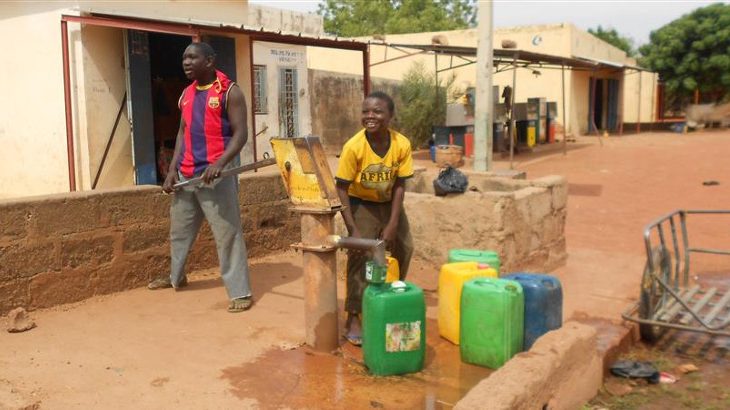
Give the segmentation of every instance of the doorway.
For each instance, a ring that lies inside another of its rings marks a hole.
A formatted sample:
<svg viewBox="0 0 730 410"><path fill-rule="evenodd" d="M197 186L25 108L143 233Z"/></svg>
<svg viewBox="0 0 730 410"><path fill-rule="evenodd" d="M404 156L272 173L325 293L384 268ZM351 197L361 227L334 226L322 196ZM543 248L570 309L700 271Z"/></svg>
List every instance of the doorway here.
<svg viewBox="0 0 730 410"><path fill-rule="evenodd" d="M191 37L156 33L149 33L151 83L155 156L157 171L157 183L161 184L166 177L175 147L175 142L180 122L180 111L178 107L179 98L186 87L190 82L186 77L181 67L183 51L191 42Z"/></svg>
<svg viewBox="0 0 730 410"><path fill-rule="evenodd" d="M182 69L182 56L186 47L192 42L192 38L188 36L129 30L128 36L129 86L129 102L132 114L132 134L135 176L136 184L162 184L166 177L174 151L181 113L178 106L178 101L184 90L190 83ZM202 39L212 45L217 54L216 66L234 81L236 77L235 52L235 39L226 37L206 36Z"/></svg>
<svg viewBox="0 0 730 410"><path fill-rule="evenodd" d="M599 79L594 77L590 77L589 96L589 105L588 128L589 132L596 132L599 130L618 131L618 112L619 90L619 80L615 79Z"/></svg>

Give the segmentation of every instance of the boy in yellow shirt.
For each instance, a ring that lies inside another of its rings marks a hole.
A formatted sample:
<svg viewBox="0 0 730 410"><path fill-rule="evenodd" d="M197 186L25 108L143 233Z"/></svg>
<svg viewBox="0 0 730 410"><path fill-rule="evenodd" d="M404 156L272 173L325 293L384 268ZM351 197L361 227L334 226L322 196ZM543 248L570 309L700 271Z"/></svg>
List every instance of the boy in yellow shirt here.
<svg viewBox="0 0 730 410"><path fill-rule="evenodd" d="M367 96L362 105L361 122L364 128L346 142L340 155L336 178L337 191L344 207L342 213L350 237L385 240L399 264L401 281L405 278L413 251L413 247L408 221L403 206L406 179L413 176L413 163L410 141L404 136L388 127L394 112L394 103L390 96L382 92L373 92ZM346 325L346 339L357 346L361 344L361 325L359 316L362 309L362 295L367 284L364 277L364 267L368 256L360 252L351 251L348 255L347 270L347 293L345 309L348 313Z"/></svg>

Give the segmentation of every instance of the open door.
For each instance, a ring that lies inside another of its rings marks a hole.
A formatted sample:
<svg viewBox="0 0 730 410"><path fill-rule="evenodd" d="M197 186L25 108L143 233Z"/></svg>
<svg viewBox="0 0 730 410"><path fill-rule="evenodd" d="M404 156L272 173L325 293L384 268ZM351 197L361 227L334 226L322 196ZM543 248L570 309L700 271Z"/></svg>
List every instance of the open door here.
<svg viewBox="0 0 730 410"><path fill-rule="evenodd" d="M127 81L128 109L131 132L133 154L132 158L135 174L135 181L137 185L150 184L157 184L157 176L155 147L151 82L151 71L149 49L149 40L147 31L127 30L126 35L126 60L128 71Z"/></svg>
<svg viewBox="0 0 730 410"><path fill-rule="evenodd" d="M210 36L203 36L203 41L209 44L216 51L216 67L221 71L228 76L228 78L235 82L237 81L236 66L236 60L235 39L230 37Z"/></svg>
<svg viewBox="0 0 730 410"><path fill-rule="evenodd" d="M609 79L608 82L608 119L607 117L608 123L607 128L612 132L618 130L618 112L619 90L619 80L615 79Z"/></svg>

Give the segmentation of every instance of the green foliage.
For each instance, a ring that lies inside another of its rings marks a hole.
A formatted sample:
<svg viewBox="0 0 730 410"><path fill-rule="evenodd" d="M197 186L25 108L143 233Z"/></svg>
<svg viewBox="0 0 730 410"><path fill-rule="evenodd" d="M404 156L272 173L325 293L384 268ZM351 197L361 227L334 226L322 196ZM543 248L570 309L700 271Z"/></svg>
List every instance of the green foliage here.
<svg viewBox="0 0 730 410"><path fill-rule="evenodd" d="M475 25L475 0L322 0L318 7L318 14L324 17L324 29L328 33L340 36L366 36L376 34L391 34L450 30L467 28Z"/></svg>
<svg viewBox="0 0 730 410"><path fill-rule="evenodd" d="M588 32L614 46L622 50L632 57L636 57L636 51L634 48L633 39L621 35L613 28L607 28L605 29L600 25L595 29L588 28Z"/></svg>
<svg viewBox="0 0 730 410"><path fill-rule="evenodd" d="M414 147L419 147L429 140L432 134L432 126L444 124L446 115L446 96L454 82L454 76L450 77L443 86L440 78L438 89L436 84L435 74L429 73L421 62L417 62L407 71L400 86L400 106L396 108L397 115L402 132L408 137Z"/></svg>
<svg viewBox="0 0 730 410"><path fill-rule="evenodd" d="M650 36L650 43L639 48L643 56L641 64L659 73L660 77L665 84L668 92L678 97L688 97L697 89L704 93L712 93L720 99L727 95L730 88L730 5L719 3L697 9L652 32Z"/></svg>

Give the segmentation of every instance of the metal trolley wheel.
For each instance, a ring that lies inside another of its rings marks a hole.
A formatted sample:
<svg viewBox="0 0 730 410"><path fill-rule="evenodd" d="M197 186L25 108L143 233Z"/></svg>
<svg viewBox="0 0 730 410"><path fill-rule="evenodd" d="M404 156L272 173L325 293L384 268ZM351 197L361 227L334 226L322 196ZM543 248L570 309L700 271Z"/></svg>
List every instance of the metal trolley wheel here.
<svg viewBox="0 0 730 410"><path fill-rule="evenodd" d="M656 320L655 315L668 301L669 294L664 287L655 280L655 275L669 282L669 276L671 271L670 260L666 248L658 246L652 249L652 260L657 262L652 270L650 260L647 260L645 267L641 285L639 306L638 313L640 319L649 320ZM643 340L649 343L652 343L658 340L666 329L660 326L649 324L639 324L640 335Z"/></svg>

